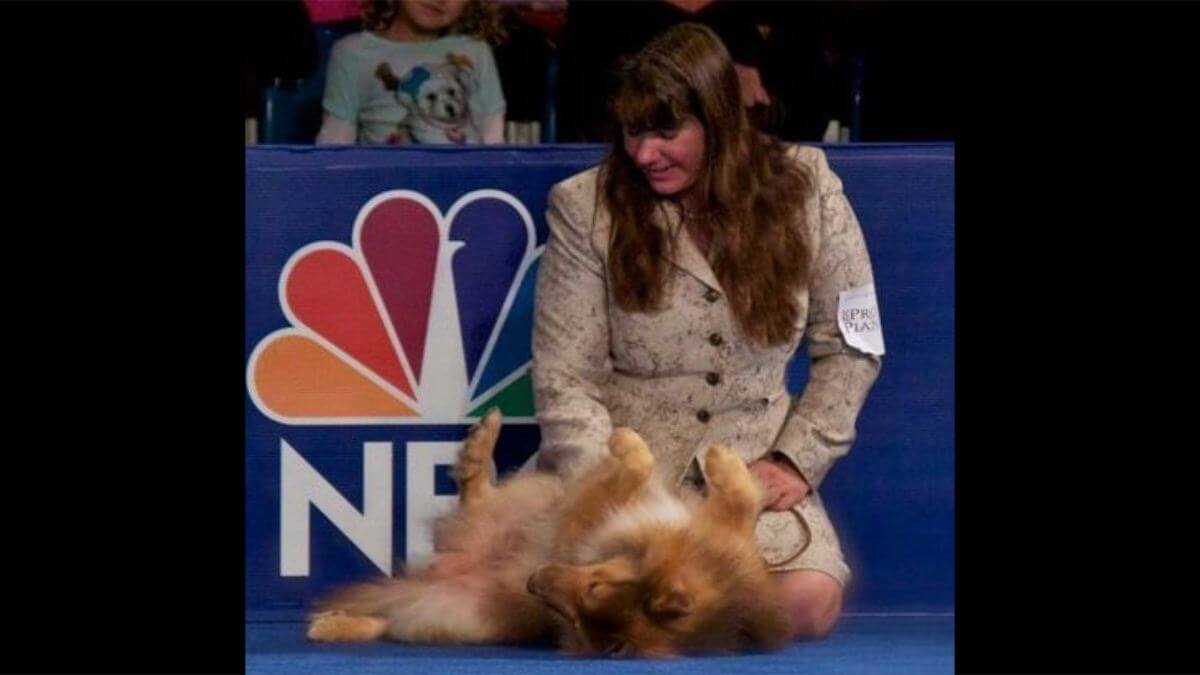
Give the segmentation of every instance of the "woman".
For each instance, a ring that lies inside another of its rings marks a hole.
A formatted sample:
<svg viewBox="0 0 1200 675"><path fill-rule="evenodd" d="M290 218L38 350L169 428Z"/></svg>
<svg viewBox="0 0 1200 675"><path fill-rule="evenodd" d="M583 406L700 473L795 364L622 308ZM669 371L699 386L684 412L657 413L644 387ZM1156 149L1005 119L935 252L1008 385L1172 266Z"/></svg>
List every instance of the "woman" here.
<svg viewBox="0 0 1200 675"><path fill-rule="evenodd" d="M764 486L764 510L758 523L758 541L790 607L796 637L823 637L837 621L849 570L816 490L835 459L847 453L854 438L854 422L879 369L882 350L870 263L857 220L820 149L789 147L751 129L740 101L737 78L727 50L708 28L684 23L661 34L624 66L612 103L612 148L602 164L557 184L550 193L547 217L552 234L540 268L535 309L533 378L542 440L538 467L566 473L582 470L602 454L613 426L630 426L642 435L656 454L656 466L673 484L698 487L704 482L703 451L715 443L733 448ZM794 401L785 390L786 365L806 333L811 361L808 385ZM839 324L840 313L863 320Z"/></svg>

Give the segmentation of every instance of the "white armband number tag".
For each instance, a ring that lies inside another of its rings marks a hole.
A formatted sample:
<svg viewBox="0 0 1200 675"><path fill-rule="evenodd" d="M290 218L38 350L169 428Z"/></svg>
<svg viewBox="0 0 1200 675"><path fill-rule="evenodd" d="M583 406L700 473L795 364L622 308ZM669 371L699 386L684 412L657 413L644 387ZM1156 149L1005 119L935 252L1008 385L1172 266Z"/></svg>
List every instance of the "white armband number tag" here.
<svg viewBox="0 0 1200 675"><path fill-rule="evenodd" d="M885 351L882 331L874 285L869 285L840 292L838 302L838 325L843 338L848 345L866 353L877 355L883 355Z"/></svg>

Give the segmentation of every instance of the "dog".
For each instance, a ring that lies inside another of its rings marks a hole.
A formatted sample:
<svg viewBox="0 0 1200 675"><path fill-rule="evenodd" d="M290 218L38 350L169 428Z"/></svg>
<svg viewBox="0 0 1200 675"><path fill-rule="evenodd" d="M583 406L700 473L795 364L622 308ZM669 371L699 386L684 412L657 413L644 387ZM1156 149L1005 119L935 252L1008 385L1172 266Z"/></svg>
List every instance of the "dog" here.
<svg viewBox="0 0 1200 675"><path fill-rule="evenodd" d="M375 75L409 113L403 124L408 139L418 143L460 144L481 142L481 136L470 115L469 97L477 88L473 65L467 57L450 52L445 63L420 65L411 69L401 78L397 78L386 61L376 68Z"/></svg>
<svg viewBox="0 0 1200 675"><path fill-rule="evenodd" d="M556 640L564 653L583 656L656 657L773 650L785 645L791 635L788 617L753 536L762 494L740 458L724 447L713 447L706 452L707 495L676 496L654 474L652 453L641 437L627 427L614 430L605 459L571 479L540 472L519 473L496 485L491 481L491 457L500 426L500 413L492 411L470 430L452 473L460 488L458 510L435 525L435 556L426 570L348 587L319 602L309 618L307 638L319 642L387 639L415 643L466 644L519 644Z"/></svg>

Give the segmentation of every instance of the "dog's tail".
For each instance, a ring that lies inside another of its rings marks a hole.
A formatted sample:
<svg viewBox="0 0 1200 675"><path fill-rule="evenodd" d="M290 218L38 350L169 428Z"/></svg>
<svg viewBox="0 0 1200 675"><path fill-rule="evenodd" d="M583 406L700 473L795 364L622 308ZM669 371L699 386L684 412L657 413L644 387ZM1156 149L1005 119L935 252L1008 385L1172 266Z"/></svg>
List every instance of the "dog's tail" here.
<svg viewBox="0 0 1200 675"><path fill-rule="evenodd" d="M384 617L389 606L409 583L409 579L393 578L385 578L341 587L330 594L321 598L314 603L314 613L331 612L339 612L355 615Z"/></svg>
<svg viewBox="0 0 1200 675"><path fill-rule="evenodd" d="M400 642L469 644L501 642L507 631L502 621L490 616L487 609L490 604L482 589L459 579L432 580L420 578L394 578L348 586L317 602L311 622L329 613L381 619L387 623L382 637Z"/></svg>

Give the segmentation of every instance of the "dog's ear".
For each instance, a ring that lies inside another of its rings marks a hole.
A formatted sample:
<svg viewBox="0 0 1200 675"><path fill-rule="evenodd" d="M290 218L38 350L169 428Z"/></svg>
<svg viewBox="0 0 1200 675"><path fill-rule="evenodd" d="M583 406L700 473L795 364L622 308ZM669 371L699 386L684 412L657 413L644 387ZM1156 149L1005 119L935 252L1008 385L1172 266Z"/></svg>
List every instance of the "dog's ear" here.
<svg viewBox="0 0 1200 675"><path fill-rule="evenodd" d="M448 63L454 67L454 76L465 90L473 91L478 87L478 83L475 73L475 68L473 63L467 56L452 52L446 57Z"/></svg>
<svg viewBox="0 0 1200 675"><path fill-rule="evenodd" d="M383 84L387 90L395 92L398 86L399 82L389 65L385 62L381 62L375 70L375 75Z"/></svg>
<svg viewBox="0 0 1200 675"><path fill-rule="evenodd" d="M474 65L470 58L464 55L454 52L449 52L446 57L447 62L456 67L462 69L474 70Z"/></svg>
<svg viewBox="0 0 1200 675"><path fill-rule="evenodd" d="M681 588L676 586L668 586L660 589L656 589L648 599L646 608L649 613L664 618L674 618L686 615L691 612L692 608L691 600L687 593Z"/></svg>

